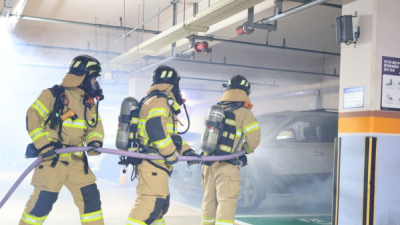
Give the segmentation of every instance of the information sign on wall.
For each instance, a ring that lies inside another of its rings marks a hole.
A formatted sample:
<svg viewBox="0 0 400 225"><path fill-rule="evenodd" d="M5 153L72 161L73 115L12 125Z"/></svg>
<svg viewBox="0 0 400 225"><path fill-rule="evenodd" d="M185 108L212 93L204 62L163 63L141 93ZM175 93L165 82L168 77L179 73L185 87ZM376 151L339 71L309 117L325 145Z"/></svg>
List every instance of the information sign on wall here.
<svg viewBox="0 0 400 225"><path fill-rule="evenodd" d="M400 111L400 58L387 57L383 57L382 62L382 83L381 110Z"/></svg>
<svg viewBox="0 0 400 225"><path fill-rule="evenodd" d="M354 87L350 88L346 88L344 89L343 100L343 107L344 109L359 108L363 108L364 106L364 96L365 88L363 87Z"/></svg>

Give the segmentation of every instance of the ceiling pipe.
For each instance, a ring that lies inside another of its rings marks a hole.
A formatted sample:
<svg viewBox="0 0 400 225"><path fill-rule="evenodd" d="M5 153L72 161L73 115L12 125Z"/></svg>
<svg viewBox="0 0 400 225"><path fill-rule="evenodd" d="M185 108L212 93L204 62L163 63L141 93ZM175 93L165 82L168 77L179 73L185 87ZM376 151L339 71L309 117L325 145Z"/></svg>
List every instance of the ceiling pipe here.
<svg viewBox="0 0 400 225"><path fill-rule="evenodd" d="M18 63L8 63L10 64L8 65L15 66L33 67L34 67L50 69L61 69L66 71L70 68L67 66L56 66L46 65L36 64ZM120 71L112 70L114 71L110 71L110 73L115 74L126 74L129 72L125 71Z"/></svg>
<svg viewBox="0 0 400 225"><path fill-rule="evenodd" d="M289 70L285 69L271 68L264 67L250 66L234 64L221 63L211 62L200 61L190 60L178 59L176 58L173 60L178 61L192 63L202 64L209 65L214 65L232 67L243 68L250 69L254 69L271 71L284 72L291 73L295 73L311 75L329 76L334 77L338 77L341 75L322 73L313 72L303 71Z"/></svg>
<svg viewBox="0 0 400 225"><path fill-rule="evenodd" d="M249 42L239 41L227 39L217 38L210 36L211 37L205 36L192 35L187 38L199 39L197 40L216 41L225 42L229 43L247 45L259 47L273 48L278 49L288 50L301 52L305 52L312 53L329 55L340 56L340 53L328 52L312 50L307 49L295 48L288 47L284 46L280 46L255 43Z"/></svg>
<svg viewBox="0 0 400 225"><path fill-rule="evenodd" d="M323 6L335 8L342 9L342 5L333 4L329 3L324 3L320 5ZM285 0L288 1L302 3L304 4L307 3L311 2L311 0Z"/></svg>
<svg viewBox="0 0 400 225"><path fill-rule="evenodd" d="M5 0L4 3L4 8L2 13L2 17L8 19L9 15L10 17L11 8L12 10L13 1L15 0Z"/></svg>
<svg viewBox="0 0 400 225"><path fill-rule="evenodd" d="M129 33L124 34L122 37L115 41L111 44L106 47L102 50L99 52L103 52L109 49L109 47L113 46L113 45L122 40L133 32L137 30L141 27L143 26L154 18L161 14L162 12L166 11L169 7L174 6L180 1L178 0L172 0L168 5L161 9L155 14L146 20L144 21L136 27L128 32Z"/></svg>
<svg viewBox="0 0 400 225"><path fill-rule="evenodd" d="M22 15L10 14L10 17L16 17L19 19L29 20L36 21L46 22L63 24L67 24L83 26L87 26L99 28L104 28L108 29L119 30L130 31L134 29L134 28L125 27L121 26L116 26L101 24L93 23L89 23L73 21L64 20L56 19L46 18L31 16ZM135 29L134 32L138 32L152 34L158 34L162 32L160 31L148 30L144 29Z"/></svg>
<svg viewBox="0 0 400 225"><path fill-rule="evenodd" d="M236 28L236 31L237 35L242 35L246 34L248 35L253 33L255 29L258 29L267 30L268 32L277 30L277 21L275 21L269 24L265 24L255 23L254 20L254 7L252 7L248 9L248 20L243 25ZM283 0L274 0L274 8L275 16L279 15L282 11L283 5Z"/></svg>
<svg viewBox="0 0 400 225"><path fill-rule="evenodd" d="M199 3L193 3L193 16L195 17L196 16L198 12L198 7L199 9L198 4Z"/></svg>
<svg viewBox="0 0 400 225"><path fill-rule="evenodd" d="M155 63L150 64L145 66L138 69L137 69L130 71L123 75L112 78L108 80L105 80L105 82L114 81L114 80L118 80L126 76L126 75L130 75L136 73L149 69L158 65L160 65L166 62L173 60L176 57L168 57L170 58L166 58Z"/></svg>
<svg viewBox="0 0 400 225"><path fill-rule="evenodd" d="M320 94L320 90L318 89L313 89L315 90L300 91L296 92L286 93L281 94L273 95L258 97L252 97L253 100L262 98L263 99L275 99L291 97L310 96L319 96ZM183 90L199 91L206 92L224 92L226 91L220 90L201 89L191 88L180 88Z"/></svg>
<svg viewBox="0 0 400 225"><path fill-rule="evenodd" d="M211 79L203 78L191 77L181 76L182 79L197 80L205 81L216 82L227 82L227 80L223 80ZM273 87L279 87L279 86L275 84L255 83L249 83L252 85L268 86Z"/></svg>
<svg viewBox="0 0 400 225"><path fill-rule="evenodd" d="M296 7L282 13L282 4L283 0L274 0L274 11L275 15L271 17L263 19L257 22L254 22L254 8L249 8L248 13L248 21L243 24L243 25L236 28L236 34L241 35L247 34L248 35L253 33L255 29L261 29L271 31L277 31L277 21L283 18L285 18L311 8L318 5L325 3L330 0L316 0L312 2L306 3L300 6Z"/></svg>
<svg viewBox="0 0 400 225"><path fill-rule="evenodd" d="M269 24L276 21L290 16L303 11L311 8L315 6L320 5L329 1L330 0L318 0L311 2L294 8L287 11L281 13L272 17L263 19L260 21L255 23L262 24Z"/></svg>
<svg viewBox="0 0 400 225"><path fill-rule="evenodd" d="M268 99L270 100L284 98L298 97L307 96L320 96L320 89L315 89L311 90L299 91L294 92L277 94L264 96L252 96L252 98L253 100L258 99Z"/></svg>
<svg viewBox="0 0 400 225"><path fill-rule="evenodd" d="M320 5L334 8L342 9L342 5L333 4L329 3L324 3Z"/></svg>
<svg viewBox="0 0 400 225"><path fill-rule="evenodd" d="M274 3L275 16L276 16L282 13L283 9L283 0L275 0ZM277 25L278 21L275 21L271 24L276 27L277 27Z"/></svg>
<svg viewBox="0 0 400 225"><path fill-rule="evenodd" d="M193 17L195 17L198 13L198 3L193 3ZM189 51L191 48L192 50L195 45L195 39L191 38L190 40L189 38ZM195 53L193 50L191 53L191 58L192 60L195 59Z"/></svg>
<svg viewBox="0 0 400 225"><path fill-rule="evenodd" d="M91 53L100 54L100 52L95 50L85 49L75 48L63 47L49 46L43 45L29 44L17 43L13 43L13 45L25 47L30 47L47 49L62 50L69 51L84 52ZM116 55L120 55L122 53L114 52L108 52L110 54ZM104 53L102 54L107 54L107 52L102 52Z"/></svg>
<svg viewBox="0 0 400 225"><path fill-rule="evenodd" d="M175 2L173 5L173 27L177 24L178 8L178 2ZM172 43L172 57L175 57L176 55L176 42Z"/></svg>
<svg viewBox="0 0 400 225"><path fill-rule="evenodd" d="M265 70L270 71L282 72L291 73L295 73L311 75L329 76L332 77L340 77L340 75L334 74L320 73L304 71L290 70L274 68L260 67L254 66L250 66L234 64L221 63L190 60L181 59L174 57L170 57L161 60L155 63L150 64L135 70L127 72L126 74L109 79L109 80L106 82L120 79L126 76L146 70L158 65L168 62L172 60L176 61L192 63L211 65L225 66L232 67L251 69ZM147 56L148 60L152 58L152 56Z"/></svg>

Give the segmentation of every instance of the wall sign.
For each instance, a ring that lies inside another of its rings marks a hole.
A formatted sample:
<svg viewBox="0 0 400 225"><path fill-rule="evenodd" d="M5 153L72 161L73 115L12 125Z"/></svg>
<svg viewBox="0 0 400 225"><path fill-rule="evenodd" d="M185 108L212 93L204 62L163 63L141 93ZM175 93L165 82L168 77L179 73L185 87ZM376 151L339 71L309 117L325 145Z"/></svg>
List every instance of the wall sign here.
<svg viewBox="0 0 400 225"><path fill-rule="evenodd" d="M400 58L386 57L384 56L382 59L382 80L381 103L381 110L400 111Z"/></svg>
<svg viewBox="0 0 400 225"><path fill-rule="evenodd" d="M346 88L344 89L343 100L343 109L359 108L363 108L364 106L364 99L365 87L354 87L350 88Z"/></svg>

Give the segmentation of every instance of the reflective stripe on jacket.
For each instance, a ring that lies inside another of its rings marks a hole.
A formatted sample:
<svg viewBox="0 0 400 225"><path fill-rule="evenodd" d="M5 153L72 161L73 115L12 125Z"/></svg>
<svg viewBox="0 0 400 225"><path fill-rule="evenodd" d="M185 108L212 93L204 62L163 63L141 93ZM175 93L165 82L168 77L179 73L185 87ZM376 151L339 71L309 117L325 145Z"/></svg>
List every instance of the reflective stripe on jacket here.
<svg viewBox="0 0 400 225"><path fill-rule="evenodd" d="M90 127L85 121L84 116L84 104L83 106L84 91L78 88L65 88L65 93L69 102L67 107L65 107L64 112L71 108L75 112L78 118L74 120L70 118L63 121L62 128L62 132L61 136L63 139L62 143L65 145L80 146L95 141L103 142L104 136L104 132L101 118L99 115L97 126L94 128ZM46 120L52 111L55 100L50 90L44 90L29 108L27 114L27 130L29 135L34 143L36 148L40 149L51 142L60 141L58 135L58 126L56 129L52 129L48 126L50 125L44 126ZM93 125L96 121L96 107L95 105L90 109L88 109L86 114L89 124Z"/></svg>

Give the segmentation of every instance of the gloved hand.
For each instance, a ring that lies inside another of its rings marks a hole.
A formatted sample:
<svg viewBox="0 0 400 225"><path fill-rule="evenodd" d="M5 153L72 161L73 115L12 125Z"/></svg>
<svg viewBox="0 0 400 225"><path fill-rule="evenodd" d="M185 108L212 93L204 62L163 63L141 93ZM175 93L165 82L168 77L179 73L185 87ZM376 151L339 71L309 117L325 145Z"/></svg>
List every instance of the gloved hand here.
<svg viewBox="0 0 400 225"><path fill-rule="evenodd" d="M167 157L162 156L165 158L165 162L166 166L170 166L178 162L178 157L176 153L174 151L174 153Z"/></svg>
<svg viewBox="0 0 400 225"><path fill-rule="evenodd" d="M92 156L100 155L102 153L96 150L96 149L102 146L99 145L102 145L98 142L95 141L91 142L86 146L91 147L93 148L87 151L87 155Z"/></svg>
<svg viewBox="0 0 400 225"><path fill-rule="evenodd" d="M251 149L247 147L247 143L245 143L244 142L243 147L246 151L246 154L250 154L254 152L254 149Z"/></svg>
<svg viewBox="0 0 400 225"><path fill-rule="evenodd" d="M181 137L182 136L176 135L172 135L171 138L173 142L176 147L176 150L180 151L182 149L183 141Z"/></svg>
<svg viewBox="0 0 400 225"><path fill-rule="evenodd" d="M239 160L241 164L240 167L243 167L247 165L247 156L245 155L243 155L239 157L238 160L238 162Z"/></svg>
<svg viewBox="0 0 400 225"><path fill-rule="evenodd" d="M196 153L194 150L190 149L186 151L183 154L183 156L194 156L199 158L203 157L201 155L197 154ZM197 161L187 161L188 166L191 166L195 164L199 164L201 163L200 159L199 161L195 160Z"/></svg>
<svg viewBox="0 0 400 225"><path fill-rule="evenodd" d="M39 157L40 155L43 159L43 161L49 161L57 157L57 155L54 150L54 147L52 146L50 147L45 149L41 151L40 150Z"/></svg>

